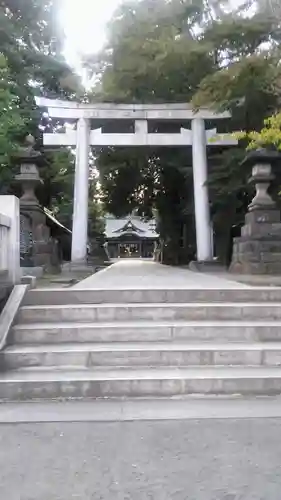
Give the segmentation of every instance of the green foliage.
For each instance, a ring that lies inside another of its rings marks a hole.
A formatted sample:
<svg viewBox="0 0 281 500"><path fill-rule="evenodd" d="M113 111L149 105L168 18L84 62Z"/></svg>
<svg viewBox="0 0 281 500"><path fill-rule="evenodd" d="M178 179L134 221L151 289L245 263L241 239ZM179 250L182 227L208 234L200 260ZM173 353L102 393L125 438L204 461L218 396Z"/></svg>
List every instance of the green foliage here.
<svg viewBox="0 0 281 500"><path fill-rule="evenodd" d="M247 130L260 127L265 116L273 112L278 105L280 96L281 68L277 63L277 57L273 55L261 53L262 54L254 54L229 64L226 68L220 69L212 75L205 78L200 84L199 89L193 99L193 102L196 108L203 106L213 106L231 110L233 114L233 119L230 123L233 128L243 124L243 127Z"/></svg>
<svg viewBox="0 0 281 500"><path fill-rule="evenodd" d="M247 149L250 150L262 148L266 148L272 150L276 150L281 151L281 113L278 113L264 120L264 125L260 132L255 131L245 132L239 132L234 135L240 140L246 140L248 143Z"/></svg>
<svg viewBox="0 0 281 500"><path fill-rule="evenodd" d="M219 132L238 130L258 130L262 125L264 119L273 114L280 104L280 31L277 20L266 14L265 6L259 5L255 15L250 18L244 15L251 1L227 15L231 3L224 2L193 0L140 0L127 3L120 7L109 26L109 45L99 58L100 80L88 99L97 100L149 103L166 102L192 102L195 109L201 106L231 110L233 119L219 124ZM159 216L159 226L161 238L168 247L174 246L168 260L177 262L181 259L179 251L184 233L188 239L188 247L195 242L191 151L187 149L130 150L110 148L101 150L98 159L106 209L118 215L126 213L137 207L142 212L149 214L156 208ZM239 166L244 153L242 142L239 148L222 149L212 146L209 152L210 173L209 177L211 206L216 233L225 235L226 241L233 226L242 222L249 199L247 188L247 172ZM168 131L167 125L155 124L155 130ZM116 124L119 132L122 124ZM96 69L97 59L92 67Z"/></svg>
<svg viewBox="0 0 281 500"><path fill-rule="evenodd" d="M102 205L94 199L95 200L89 200L88 221L88 236L90 240L100 238L104 235L105 227L104 214Z"/></svg>
<svg viewBox="0 0 281 500"><path fill-rule="evenodd" d="M74 185L75 157L69 149L62 149L54 153L48 155L49 163L44 167L44 171L40 170L44 178L44 184L41 189L40 197L43 201L45 206L50 206L54 215L59 219L61 223L71 230L72 224L74 192ZM89 182L89 223L88 232L89 238L102 235L104 231L103 212L103 206L99 199L99 194L96 179L92 178Z"/></svg>
<svg viewBox="0 0 281 500"><path fill-rule="evenodd" d="M196 89L198 82L205 76L212 71L213 62L206 51L194 38L193 29L201 18L201 2L178 1L174 0L170 2L144 0L140 2L134 1L123 6L112 21L109 36L109 48L103 56L108 64L102 76L102 89L104 98L110 101L114 100L126 102L175 102L180 99L189 100Z"/></svg>
<svg viewBox="0 0 281 500"><path fill-rule="evenodd" d="M272 0L250 0L230 13L232 2L211 0L132 0L120 6L109 25L109 44L102 53L85 62L89 75L95 75L96 87L87 97L91 101L151 103L168 102L192 102L195 109L201 106L231 110L233 119L219 124L219 132L245 130L244 139L280 148L280 137L275 114L280 108L280 28L279 3ZM1 0L0 5L0 48L4 58L1 66L0 111L1 115L0 146L1 161L0 182L9 184L9 168L10 156L27 133L35 135L40 146L38 125L41 115L34 102L35 94L72 99L83 95L76 78L61 56L61 39L55 17L58 0ZM118 215L124 215L136 208L147 216L157 210L161 238L168 254L167 262L181 262L180 249L185 243L191 254L194 248L194 212L191 150L187 148L143 149L103 148L97 152L102 190L101 196L95 178L90 185L90 234L101 233L100 214L103 208ZM240 165L244 151L242 140L239 147L223 150L214 146L208 151L210 168L209 183L212 214L217 234L227 238L233 225L241 223L249 200L246 183L248 174ZM69 149L56 153L45 154L46 164L41 173L45 183L40 193L40 200L44 205L52 208L65 225L71 227L73 191L74 159ZM174 131L174 124L155 123L155 131ZM256 14L251 17L245 15L249 6L256 4ZM264 120L271 116L275 117L263 127ZM123 123L116 123L116 129L122 131ZM260 136L252 132L261 129Z"/></svg>
<svg viewBox="0 0 281 500"><path fill-rule="evenodd" d="M45 153L46 164L41 168L40 173L41 177L44 179L44 183L39 193L39 197L43 205L49 207L58 214L65 225L71 229L70 221L67 217L68 211L68 206L72 204L73 194L73 182L75 167L75 157L69 149L61 149L55 152L49 152Z"/></svg>
<svg viewBox="0 0 281 500"><path fill-rule="evenodd" d="M12 80L14 81L15 89L22 115L25 119L26 126L22 131L23 137L29 133L38 136L38 122L40 118L40 111L35 107L34 94L41 92L57 94L61 93L59 77L70 72L62 57L58 55L61 45L54 20L54 3L49 0L42 1L38 0L2 0L0 6L0 48L7 60Z"/></svg>
<svg viewBox="0 0 281 500"><path fill-rule="evenodd" d="M66 63L61 53L62 49L62 40L59 27L56 20L56 15L59 4L58 0L0 0L0 50L2 54L0 60L0 183L4 191L12 189L11 181L16 169L11 164L11 157L20 143L22 144L26 135L30 133L35 136L37 142L36 146L42 148L42 138L39 126L42 111L36 107L34 96L41 94L54 98L56 97L72 99L81 94L78 79ZM42 149L45 159L46 166L40 172L44 182L43 188L39 189L39 199L42 205L48 207L69 224L69 212L72 206L74 166L73 157L68 150L52 153L47 152Z"/></svg>
<svg viewBox="0 0 281 500"><path fill-rule="evenodd" d="M257 7L259 12L265 15L273 16L274 17L278 19L280 19L281 13L281 5L279 0L257 0Z"/></svg>
<svg viewBox="0 0 281 500"><path fill-rule="evenodd" d="M11 157L17 152L19 145L18 140L21 136L21 129L25 126L25 122L22 116L17 95L15 93L15 85L11 78L6 58L0 52L0 174L2 178L7 176L7 166L11 161Z"/></svg>

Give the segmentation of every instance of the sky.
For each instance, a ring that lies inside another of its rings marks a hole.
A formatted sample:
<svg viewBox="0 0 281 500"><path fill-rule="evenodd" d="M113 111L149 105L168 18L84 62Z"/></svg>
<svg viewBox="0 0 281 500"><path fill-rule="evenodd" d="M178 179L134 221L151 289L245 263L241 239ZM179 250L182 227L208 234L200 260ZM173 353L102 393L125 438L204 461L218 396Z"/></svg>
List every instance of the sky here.
<svg viewBox="0 0 281 500"><path fill-rule="evenodd" d="M115 10L121 2L121 0L61 0L60 19L60 23L65 33L66 39L65 53L67 60L76 66L79 64L79 54L83 53L87 54L100 51L106 40L106 25Z"/></svg>

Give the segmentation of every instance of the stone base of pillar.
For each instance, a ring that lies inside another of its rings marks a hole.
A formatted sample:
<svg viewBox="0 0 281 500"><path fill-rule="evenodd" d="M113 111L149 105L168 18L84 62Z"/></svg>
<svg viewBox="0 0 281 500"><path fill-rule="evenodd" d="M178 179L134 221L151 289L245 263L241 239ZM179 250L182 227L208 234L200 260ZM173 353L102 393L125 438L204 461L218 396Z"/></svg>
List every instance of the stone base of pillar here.
<svg viewBox="0 0 281 500"><path fill-rule="evenodd" d="M234 239L233 256L229 271L233 273L257 275L281 275L281 224L279 224L280 235L256 236L249 237L243 236Z"/></svg>
<svg viewBox="0 0 281 500"><path fill-rule="evenodd" d="M242 228L240 237L235 238L233 242L233 250L232 261L230 267L230 272L244 274L281 274L281 231L280 214L279 210L270 208L257 209L246 214L245 219L245 224Z"/></svg>
<svg viewBox="0 0 281 500"><path fill-rule="evenodd" d="M71 273L76 272L90 272L95 272L95 266L94 266L90 264L85 260L80 260L82 261L69 262L65 262L62 266L62 272L67 273L67 272Z"/></svg>
<svg viewBox="0 0 281 500"><path fill-rule="evenodd" d="M45 272L52 274L56 274L60 272L60 262L57 242L51 237L49 228L46 224L46 216L43 209L36 203L32 203L22 200L20 204L21 221L24 223L21 234L21 240L25 241L27 236L25 233L28 233L30 238L30 248L28 253L21 254L21 267L38 268L43 267Z"/></svg>
<svg viewBox="0 0 281 500"><path fill-rule="evenodd" d="M271 163L281 159L279 152L274 152L263 150L258 150L250 153L242 163L252 165L252 176L249 182L255 186L256 193L251 203L248 208L248 212L245 217L245 224L242 228L240 237L234 239L232 261L230 267L230 272L251 275L281 275L281 229L280 212L277 208L275 203L268 192L269 185L273 179Z"/></svg>
<svg viewBox="0 0 281 500"><path fill-rule="evenodd" d="M212 259L214 260L204 261L191 261L189 265L189 269L195 272L210 273L226 272L226 267L217 259Z"/></svg>
<svg viewBox="0 0 281 500"><path fill-rule="evenodd" d="M22 277L26 276L30 276L38 278L42 278L44 273L44 269L43 266L24 267L25 266L21 267L21 271Z"/></svg>

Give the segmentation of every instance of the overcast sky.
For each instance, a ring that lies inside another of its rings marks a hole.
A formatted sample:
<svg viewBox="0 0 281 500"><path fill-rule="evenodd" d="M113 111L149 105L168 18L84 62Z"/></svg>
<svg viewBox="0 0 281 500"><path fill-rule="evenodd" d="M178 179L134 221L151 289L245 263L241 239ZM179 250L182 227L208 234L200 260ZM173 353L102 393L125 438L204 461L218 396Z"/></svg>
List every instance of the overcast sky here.
<svg viewBox="0 0 281 500"><path fill-rule="evenodd" d="M60 0L61 4L60 17L60 21L66 36L66 44L65 53L69 62L79 68L79 54L84 53L91 53L99 51L102 47L106 39L106 24L110 19L114 11L123 0ZM231 0L232 4L236 6L244 0Z"/></svg>
<svg viewBox="0 0 281 500"><path fill-rule="evenodd" d="M61 0L61 4L60 21L63 27L66 37L66 56L74 65L79 59L79 53L91 53L99 51L102 47L106 39L106 25L121 0Z"/></svg>

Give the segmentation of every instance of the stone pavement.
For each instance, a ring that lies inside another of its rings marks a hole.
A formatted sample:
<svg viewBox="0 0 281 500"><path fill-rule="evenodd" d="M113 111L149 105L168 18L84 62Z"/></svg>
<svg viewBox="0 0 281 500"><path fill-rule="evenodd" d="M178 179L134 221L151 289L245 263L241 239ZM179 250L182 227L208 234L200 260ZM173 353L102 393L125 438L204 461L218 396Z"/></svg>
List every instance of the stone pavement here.
<svg viewBox="0 0 281 500"><path fill-rule="evenodd" d="M281 454L281 419L210 420L159 422L68 423L0 425L0 498L4 500L203 500L280 500L281 482L280 458Z"/></svg>
<svg viewBox="0 0 281 500"><path fill-rule="evenodd" d="M134 260L124 259L102 271L78 283L75 288L83 288L122 289L139 289L143 288L156 289L186 289L190 288L209 289L214 289L244 288L248 286L246 285L208 274L197 273L184 269L176 267L164 266L154 262L136 259Z"/></svg>

